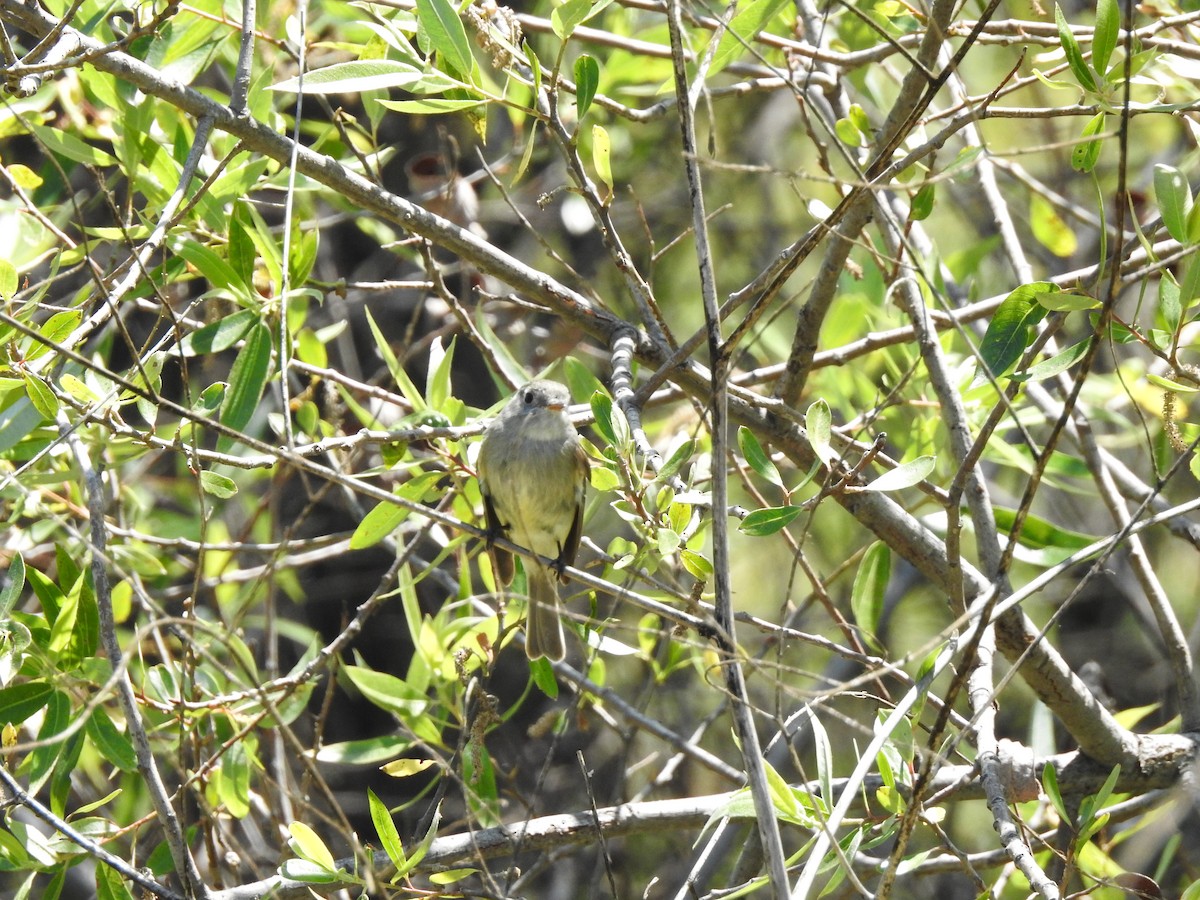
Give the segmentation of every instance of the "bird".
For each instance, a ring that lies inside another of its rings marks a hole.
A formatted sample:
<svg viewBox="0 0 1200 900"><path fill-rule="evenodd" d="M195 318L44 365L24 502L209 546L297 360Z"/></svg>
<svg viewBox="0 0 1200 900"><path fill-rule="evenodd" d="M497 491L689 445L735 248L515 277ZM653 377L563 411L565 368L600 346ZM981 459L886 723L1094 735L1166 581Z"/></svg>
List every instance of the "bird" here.
<svg viewBox="0 0 1200 900"><path fill-rule="evenodd" d="M531 661L543 657L557 662L565 657L564 633L559 614L558 581L566 582L565 567L573 564L579 548L590 465L581 440L565 411L571 400L568 387L555 381L535 380L519 388L485 431L478 458L478 476L483 499L488 541L500 583L510 585L514 574L514 557L494 545L495 538L506 536L510 541L554 562L549 565L536 558L525 559L529 599L525 648Z"/></svg>

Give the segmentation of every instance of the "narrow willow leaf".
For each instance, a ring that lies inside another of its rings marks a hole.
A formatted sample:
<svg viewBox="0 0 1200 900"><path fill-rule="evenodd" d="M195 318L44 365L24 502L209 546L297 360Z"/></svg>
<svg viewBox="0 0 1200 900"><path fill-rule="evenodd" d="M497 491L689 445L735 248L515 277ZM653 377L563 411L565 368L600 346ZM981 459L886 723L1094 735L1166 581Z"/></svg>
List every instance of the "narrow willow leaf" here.
<svg viewBox="0 0 1200 900"><path fill-rule="evenodd" d="M303 822L297 821L288 825L288 830L292 837L289 843L294 851L301 857L328 872L336 872L336 863L329 849L312 828Z"/></svg>
<svg viewBox="0 0 1200 900"><path fill-rule="evenodd" d="M689 438L681 443L662 466L656 475L656 479L662 481L674 477L688 460L694 455L697 444L694 439Z"/></svg>
<svg viewBox="0 0 1200 900"><path fill-rule="evenodd" d="M46 682L25 682L6 688L0 689L0 722L20 724L48 703L55 690Z"/></svg>
<svg viewBox="0 0 1200 900"><path fill-rule="evenodd" d="M1044 318L1047 309L1036 300L1038 295L1058 290L1057 286L1048 282L1035 282L1018 287L1001 303L992 317L980 346L980 355L985 366L997 377L1006 373L1019 359L1034 337L1034 326ZM982 374L976 379L981 381L986 378Z"/></svg>
<svg viewBox="0 0 1200 900"><path fill-rule="evenodd" d="M430 98L423 99L394 101L378 99L377 103L391 110L407 114L428 115L435 115L463 111L484 105L485 100L465 99Z"/></svg>
<svg viewBox="0 0 1200 900"><path fill-rule="evenodd" d="M1099 300L1081 291L1071 290L1064 291L1056 289L1051 291L1036 294L1035 299L1041 306L1051 311L1073 311L1099 308L1101 304Z"/></svg>
<svg viewBox="0 0 1200 900"><path fill-rule="evenodd" d="M407 863L407 857L403 849L402 842L389 810L372 789L368 788L368 798L370 815L381 844L392 863L398 870L404 868Z"/></svg>
<svg viewBox="0 0 1200 900"><path fill-rule="evenodd" d="M1092 66L1096 72L1103 73L1107 70L1109 61L1118 41L1120 28L1120 16L1116 0L1097 0L1095 25L1092 44Z"/></svg>
<svg viewBox="0 0 1200 900"><path fill-rule="evenodd" d="M229 385L224 398L219 419L225 426L238 431L243 430L256 412L267 382L270 366L272 350L270 330L261 322L252 328L231 368ZM223 434L218 442L218 451L227 452L235 443L234 439Z"/></svg>
<svg viewBox="0 0 1200 900"><path fill-rule="evenodd" d="M393 88L406 88L425 77L427 72L413 64L392 60L382 59L359 60L336 63L326 67L306 72L301 85L299 77L292 77L271 86L267 90L282 92L298 92L308 95L359 93L366 91Z"/></svg>
<svg viewBox="0 0 1200 900"><path fill-rule="evenodd" d="M474 63L467 34L456 9L448 0L416 0L417 17L421 29L443 61L461 79L470 84Z"/></svg>
<svg viewBox="0 0 1200 900"><path fill-rule="evenodd" d="M317 762L342 765L372 765L392 760L410 748L413 742L409 739L393 735L386 735L379 737L360 739L322 745L315 755Z"/></svg>
<svg viewBox="0 0 1200 900"><path fill-rule="evenodd" d="M226 288L240 294L245 292L249 287L227 261L209 248L189 239L174 248L174 252L184 259L204 277L212 288Z"/></svg>
<svg viewBox="0 0 1200 900"><path fill-rule="evenodd" d="M754 471L770 483L783 487L783 482L777 467L763 448L754 433L745 426L740 426L737 435L739 447L746 461Z"/></svg>
<svg viewBox="0 0 1200 900"><path fill-rule="evenodd" d="M1095 93L1097 88L1093 75L1084 57L1078 42L1064 16L1060 7L1056 3L1055 8L1055 18L1060 40L1070 68L1078 83L1086 90Z"/></svg>
<svg viewBox="0 0 1200 900"><path fill-rule="evenodd" d="M118 731L103 707L97 707L88 719L86 727L87 734L92 743L105 759L124 772L132 773L138 771L137 758L131 741Z"/></svg>
<svg viewBox="0 0 1200 900"><path fill-rule="evenodd" d="M739 525L739 531L751 536L768 536L776 533L796 519L805 510L799 506L784 506L755 510L748 514Z"/></svg>
<svg viewBox="0 0 1200 900"><path fill-rule="evenodd" d="M597 390L591 397L590 404L594 419L594 426L609 446L617 446L617 438L613 420L613 400L608 394Z"/></svg>
<svg viewBox="0 0 1200 900"><path fill-rule="evenodd" d="M1171 237L1182 243L1186 242L1188 235L1188 217L1193 205L1193 199L1190 187L1186 178L1178 169L1164 164L1156 164L1154 171L1154 184L1157 201L1164 224Z"/></svg>
<svg viewBox="0 0 1200 900"><path fill-rule="evenodd" d="M1079 550L1096 542L1096 537L1062 528L1042 518L1032 514L1026 514L1017 538L1021 544L1035 549L1054 548L1072 551ZM997 528L1009 534L1016 521L1015 511L1000 507L994 507L993 514Z"/></svg>
<svg viewBox="0 0 1200 900"><path fill-rule="evenodd" d="M883 474L865 486L864 490L879 491L895 491L916 485L925 479L933 469L936 461L936 457L930 455L919 457L901 465Z"/></svg>
<svg viewBox="0 0 1200 900"><path fill-rule="evenodd" d="M25 355L26 362L41 356L62 344L71 334L82 320L82 311L78 309L72 309L59 312L51 316L38 330L41 340L35 340Z"/></svg>
<svg viewBox="0 0 1200 900"><path fill-rule="evenodd" d="M834 461L837 455L831 447L831 416L828 404L822 399L818 399L811 404L805 415L805 426L808 439L816 455L824 464L828 465Z"/></svg>
<svg viewBox="0 0 1200 900"><path fill-rule="evenodd" d="M25 564L21 553L15 551L9 565L6 582L0 590L0 620L7 619L12 609L24 588L25 584Z"/></svg>
<svg viewBox="0 0 1200 900"><path fill-rule="evenodd" d="M1015 381L1041 381L1066 371L1082 359L1086 353L1091 339L1086 339L1075 344L1056 355L1036 364L1021 372L1014 372L1011 377Z"/></svg>
<svg viewBox="0 0 1200 900"><path fill-rule="evenodd" d="M59 408L58 400L52 391L40 377L31 372L25 371L22 376L24 382L26 395L36 411L45 419L53 421Z"/></svg>
<svg viewBox="0 0 1200 900"><path fill-rule="evenodd" d="M49 150L72 161L104 168L118 165L118 160L106 151L91 146L71 133L30 122L25 125Z"/></svg>
<svg viewBox="0 0 1200 900"><path fill-rule="evenodd" d="M715 50L709 69L709 76L714 75L740 56L772 19L788 4L786 0L754 0L750 4L741 9L730 21Z"/></svg>
<svg viewBox="0 0 1200 900"><path fill-rule="evenodd" d="M1171 273L1164 271L1159 279L1158 294L1158 309L1164 325L1169 332L1175 332L1179 327L1183 312L1180 297L1181 293L1179 284L1175 280Z"/></svg>
<svg viewBox="0 0 1200 900"><path fill-rule="evenodd" d="M576 87L577 118L581 121L592 104L598 88L599 80L599 65L593 57L584 54L577 59L574 66L574 71Z"/></svg>
<svg viewBox="0 0 1200 900"><path fill-rule="evenodd" d="M884 598L891 571L891 556L889 547L884 542L875 542L866 551L856 573L851 593L851 606L857 625L870 635L877 634L879 621L884 607Z"/></svg>

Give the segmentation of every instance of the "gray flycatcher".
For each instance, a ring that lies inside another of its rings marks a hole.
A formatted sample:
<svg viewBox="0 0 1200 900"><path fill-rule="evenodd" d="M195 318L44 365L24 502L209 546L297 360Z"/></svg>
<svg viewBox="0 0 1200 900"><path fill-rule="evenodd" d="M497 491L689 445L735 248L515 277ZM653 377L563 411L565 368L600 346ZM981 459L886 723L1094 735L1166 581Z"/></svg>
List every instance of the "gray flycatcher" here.
<svg viewBox="0 0 1200 900"><path fill-rule="evenodd" d="M574 563L580 541L589 463L579 436L565 411L571 399L568 389L558 382L538 380L519 388L485 432L478 459L478 471L490 541L505 535L514 543L555 561L552 567L530 557L525 560L529 597L525 647L528 657L560 660L565 656L564 634L559 615L558 579L567 580L561 569ZM511 583L515 569L512 555L492 546L497 576L504 585Z"/></svg>

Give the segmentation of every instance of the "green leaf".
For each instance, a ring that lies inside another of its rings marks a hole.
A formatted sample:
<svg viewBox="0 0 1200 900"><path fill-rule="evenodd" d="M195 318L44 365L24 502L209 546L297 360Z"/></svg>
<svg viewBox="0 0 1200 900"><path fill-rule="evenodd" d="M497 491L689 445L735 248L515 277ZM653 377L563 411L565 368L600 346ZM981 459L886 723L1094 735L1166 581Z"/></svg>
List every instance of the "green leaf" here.
<svg viewBox="0 0 1200 900"><path fill-rule="evenodd" d="M1200 295L1200 254L1193 254L1187 261L1185 270L1180 282L1180 293L1179 300L1181 307L1185 310L1189 310Z"/></svg>
<svg viewBox="0 0 1200 900"><path fill-rule="evenodd" d="M1057 375L1067 370L1081 360L1088 350L1090 339L1084 339L1069 347L1055 356L1038 363L1020 372L1014 372L1011 377L1015 381L1040 381Z"/></svg>
<svg viewBox="0 0 1200 900"><path fill-rule="evenodd" d="M456 9L448 0L416 0L417 17L421 32L426 37L445 65L457 76L469 84L473 83L471 79L474 63L467 34Z"/></svg>
<svg viewBox="0 0 1200 900"><path fill-rule="evenodd" d="M250 288L227 261L211 249L193 240L187 239L174 248L174 252L194 267L209 283L213 289L225 288L243 296Z"/></svg>
<svg viewBox="0 0 1200 900"><path fill-rule="evenodd" d="M433 410L442 411L452 393L451 380L455 342L453 338L448 347L443 349L440 337L436 337L430 345L428 372L426 382L426 401Z"/></svg>
<svg viewBox="0 0 1200 900"><path fill-rule="evenodd" d="M997 377L1004 375L1019 359L1034 337L1036 324L1042 320L1046 313L1046 308L1036 300L1039 295L1059 290L1057 286L1048 282L1035 282L1018 287L1000 304L990 322L980 345L980 356L985 367ZM982 373L976 380L984 380Z"/></svg>
<svg viewBox="0 0 1200 900"><path fill-rule="evenodd" d="M1074 170L1085 173L1091 172L1097 164L1103 145L1102 139L1097 137L1103 133L1106 122L1106 114L1102 112L1095 115L1084 127L1081 132L1081 138L1074 146L1072 150L1071 163Z"/></svg>
<svg viewBox="0 0 1200 900"><path fill-rule="evenodd" d="M367 513L356 528L350 540L350 547L355 550L373 546L391 534L411 513L410 507L388 501L381 501ZM443 474L436 471L428 471L419 474L403 484L395 490L395 494L414 503L424 502L439 482Z"/></svg>
<svg viewBox="0 0 1200 900"><path fill-rule="evenodd" d="M435 115L461 111L483 105L487 101L470 99L424 98L423 99L395 101L381 99L376 102L388 109L407 114L426 115Z"/></svg>
<svg viewBox="0 0 1200 900"><path fill-rule="evenodd" d="M769 456L764 450L754 433L745 426L740 426L737 435L739 447L748 465L758 474L770 483L783 487L783 482L777 468Z"/></svg>
<svg viewBox="0 0 1200 900"><path fill-rule="evenodd" d="M1051 203L1038 193L1033 193L1030 199L1030 225L1035 238L1058 257L1069 257L1076 251L1078 244L1077 238L1071 228L1061 217Z"/></svg>
<svg viewBox="0 0 1200 900"><path fill-rule="evenodd" d="M221 804L229 815L236 819L244 818L249 812L251 761L247 741L239 741L231 746L222 757L220 765L216 773L215 783L217 795Z"/></svg>
<svg viewBox="0 0 1200 900"><path fill-rule="evenodd" d="M1034 297L1040 305L1051 311L1061 311L1066 312L1099 308L1101 305L1100 301L1080 290L1056 290L1039 293Z"/></svg>
<svg viewBox="0 0 1200 900"><path fill-rule="evenodd" d="M1108 69L1108 65L1118 40L1120 28L1120 17L1116 0L1097 0L1096 18L1092 44L1092 65L1096 72L1103 74Z"/></svg>
<svg viewBox="0 0 1200 900"><path fill-rule="evenodd" d="M1055 18L1060 40L1066 56L1068 64L1078 83L1086 90L1095 93L1097 88L1094 78L1068 22L1065 18L1060 7L1055 3Z"/></svg>
<svg viewBox="0 0 1200 900"><path fill-rule="evenodd" d="M252 327L231 369L229 384L221 409L219 421L230 428L239 431L244 429L256 412L267 382L272 352L272 339L270 330L262 322ZM235 438L222 434L218 441L218 452L227 452L234 446Z"/></svg>
<svg viewBox="0 0 1200 900"><path fill-rule="evenodd" d="M1180 298L1181 293L1179 285L1170 272L1164 271L1161 275L1158 286L1158 309L1166 330L1173 333L1178 329L1182 318L1183 310Z"/></svg>
<svg viewBox="0 0 1200 900"><path fill-rule="evenodd" d="M394 88L407 88L426 77L427 71L410 63L385 59L359 60L336 63L326 67L306 72L301 86L299 77L292 77L271 86L267 90L312 95L355 93Z"/></svg>
<svg viewBox="0 0 1200 900"><path fill-rule="evenodd" d="M351 537L349 549L356 550L363 549L377 544L389 535L409 516L411 511L406 507L387 501L381 501L369 511L359 523Z"/></svg>
<svg viewBox="0 0 1200 900"><path fill-rule="evenodd" d="M744 52L746 48L778 13L788 4L788 0L754 0L749 5L739 10L730 21L715 50L709 70L709 77L716 74Z"/></svg>
<svg viewBox="0 0 1200 900"><path fill-rule="evenodd" d="M236 482L227 476L208 470L201 470L199 478L200 484L204 492L221 499L228 499L237 494L238 490Z"/></svg>
<svg viewBox="0 0 1200 900"><path fill-rule="evenodd" d="M695 453L697 445L694 439L688 438L680 444L662 466L656 475L656 480L664 481L675 476L683 466Z"/></svg>
<svg viewBox="0 0 1200 900"><path fill-rule="evenodd" d="M205 325L186 335L180 343L180 350L185 357L223 352L239 343L255 324L261 320L259 314L255 310L244 309L233 313L217 321Z"/></svg>
<svg viewBox="0 0 1200 900"><path fill-rule="evenodd" d="M1032 514L1027 514L1017 539L1021 544L1035 549L1056 548L1071 551L1079 550L1093 543L1098 539L1092 536L1062 528L1044 519ZM1016 511L995 506L993 513L997 528L1006 533L1010 533L1016 521Z"/></svg>
<svg viewBox="0 0 1200 900"><path fill-rule="evenodd" d="M1185 394L1196 393L1200 388L1192 385L1188 385L1151 373L1146 376L1149 383L1168 391Z"/></svg>
<svg viewBox="0 0 1200 900"><path fill-rule="evenodd" d="M602 125L594 124L592 130L592 160L599 179L606 189L605 204L611 198L613 191L613 179L611 165L611 141L607 131Z"/></svg>
<svg viewBox="0 0 1200 900"><path fill-rule="evenodd" d="M337 873L304 859L287 859L280 868L280 873L283 877L300 882L315 884L329 884L339 879Z"/></svg>
<svg viewBox="0 0 1200 900"><path fill-rule="evenodd" d="M551 14L551 22L553 31L561 40L566 41L577 26L587 19L592 11L592 0L566 0L562 4L556 7Z"/></svg>
<svg viewBox="0 0 1200 900"><path fill-rule="evenodd" d="M606 392L597 391L591 395L590 404L594 419L594 426L609 446L617 446L617 438L613 420L613 400Z"/></svg>
<svg viewBox="0 0 1200 900"><path fill-rule="evenodd" d="M870 635L877 633L879 620L883 610L884 599L891 570L891 559L889 546L882 542L875 542L866 551L856 573L851 596L851 605L857 625Z"/></svg>
<svg viewBox="0 0 1200 900"><path fill-rule="evenodd" d="M292 837L289 843L292 850L303 859L330 873L336 872L337 866L332 854L322 840L311 827L302 822L296 821L288 825L288 830Z"/></svg>
<svg viewBox="0 0 1200 900"><path fill-rule="evenodd" d="M414 411L419 412L426 410L427 405L422 395L400 364L389 343L380 329L369 309L366 309L367 320L376 343L376 347L405 398L413 405Z"/></svg>
<svg viewBox="0 0 1200 900"><path fill-rule="evenodd" d="M426 715L429 707L430 701L422 691L416 689L398 677L361 666L347 665L340 670L362 694L369 701L383 709L396 713L403 721Z"/></svg>
<svg viewBox="0 0 1200 900"><path fill-rule="evenodd" d="M599 82L599 66L596 60L591 56L584 54L575 61L574 68L576 87L577 119L581 121L590 107L596 94Z"/></svg>
<svg viewBox="0 0 1200 900"><path fill-rule="evenodd" d="M936 184L932 182L924 183L914 196L910 205L909 218L915 221L925 220L932 212L936 197Z"/></svg>
<svg viewBox="0 0 1200 900"><path fill-rule="evenodd" d="M51 151L58 155L75 162L102 167L116 166L119 161L107 152L86 144L72 133L32 123L27 123L28 129Z"/></svg>
<svg viewBox="0 0 1200 900"><path fill-rule="evenodd" d="M317 761L323 763L346 765L373 765L394 759L411 747L413 742L409 739L393 735L386 735L380 737L361 739L322 745L315 755Z"/></svg>
<svg viewBox="0 0 1200 900"><path fill-rule="evenodd" d="M0 721L16 725L22 723L48 703L55 690L46 682L25 682L13 686L0 689Z"/></svg>
<svg viewBox="0 0 1200 900"><path fill-rule="evenodd" d="M70 725L73 715L69 699L63 692L55 690L46 705L46 709L37 733L37 739L40 745L32 750L22 763L20 772L28 778L30 790L35 792L40 790L66 748L64 742L54 739Z"/></svg>
<svg viewBox="0 0 1200 900"><path fill-rule="evenodd" d="M19 280L17 271L14 265L7 259L0 257L0 299L11 300L15 295L19 287Z"/></svg>
<svg viewBox="0 0 1200 900"><path fill-rule="evenodd" d="M807 437L817 457L826 465L830 465L838 457L831 445L831 416L829 407L825 400L819 399L811 404L805 415L805 426Z"/></svg>
<svg viewBox="0 0 1200 900"><path fill-rule="evenodd" d="M930 455L919 457L884 473L865 486L863 490L880 491L892 491L904 489L918 484L925 479L934 468L937 457Z"/></svg>
<svg viewBox="0 0 1200 900"><path fill-rule="evenodd" d="M133 900L132 895L124 883L120 874L115 870L106 865L98 865L96 869L96 900Z"/></svg>
<svg viewBox="0 0 1200 900"><path fill-rule="evenodd" d="M86 732L92 743L103 757L122 771L132 773L138 771L136 755L130 740L119 732L103 707L97 707L87 721Z"/></svg>
<svg viewBox="0 0 1200 900"><path fill-rule="evenodd" d="M750 512L739 525L739 531L751 536L767 536L776 533L796 519L805 509L800 506L790 505L786 506L760 509Z"/></svg>
<svg viewBox="0 0 1200 900"><path fill-rule="evenodd" d="M549 660L543 657L529 662L530 676L536 686L550 699L558 699L558 682L552 666Z"/></svg>
<svg viewBox="0 0 1200 900"><path fill-rule="evenodd" d="M1063 822L1073 822L1073 818L1067 811L1057 780L1057 772L1052 764L1048 764L1043 767L1042 782L1044 791L1051 801Z"/></svg>
<svg viewBox="0 0 1200 900"><path fill-rule="evenodd" d="M1171 237L1182 243L1188 243L1188 217L1193 205L1193 196L1187 179L1177 168L1163 164L1156 164L1154 170L1154 179L1155 194L1164 225Z"/></svg>
<svg viewBox="0 0 1200 900"><path fill-rule="evenodd" d="M42 340L32 340L29 349L25 354L26 362L30 361L58 348L65 339L69 337L82 320L82 311L78 309L60 311L52 316L37 330Z"/></svg>
<svg viewBox="0 0 1200 900"><path fill-rule="evenodd" d="M22 371L22 378L24 382L26 395L35 409L44 419L53 421L56 417L59 406L57 398L41 377L29 371Z"/></svg>
<svg viewBox="0 0 1200 900"><path fill-rule="evenodd" d="M397 870L403 870L407 864L407 858L397 828L387 807L369 787L368 789L369 811L382 847Z"/></svg>
<svg viewBox="0 0 1200 900"><path fill-rule="evenodd" d="M21 552L15 552L10 562L7 574L7 583L0 590L0 622L8 618L25 585L25 564Z"/></svg>
<svg viewBox="0 0 1200 900"><path fill-rule="evenodd" d="M866 142L864 137L849 118L840 118L835 123L835 132L840 142L848 147L858 148L864 146Z"/></svg>

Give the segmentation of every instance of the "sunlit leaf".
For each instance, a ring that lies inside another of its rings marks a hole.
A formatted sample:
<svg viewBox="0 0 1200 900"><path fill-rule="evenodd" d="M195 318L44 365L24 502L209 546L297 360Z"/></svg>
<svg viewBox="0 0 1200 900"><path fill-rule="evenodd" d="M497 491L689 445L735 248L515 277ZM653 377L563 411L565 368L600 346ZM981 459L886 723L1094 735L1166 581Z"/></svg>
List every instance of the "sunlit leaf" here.
<svg viewBox="0 0 1200 900"><path fill-rule="evenodd" d="M932 472L936 462L936 457L929 455L919 457L884 473L866 485L863 490L882 491L892 491L899 490L919 484Z"/></svg>
<svg viewBox="0 0 1200 900"><path fill-rule="evenodd" d="M1058 286L1048 282L1035 282L1016 288L999 306L990 321L980 346L980 355L985 366L997 377L1006 373L1020 358L1033 339L1035 326L1046 316L1046 307L1037 301L1038 296L1059 290ZM977 380L984 380L981 374Z"/></svg>

